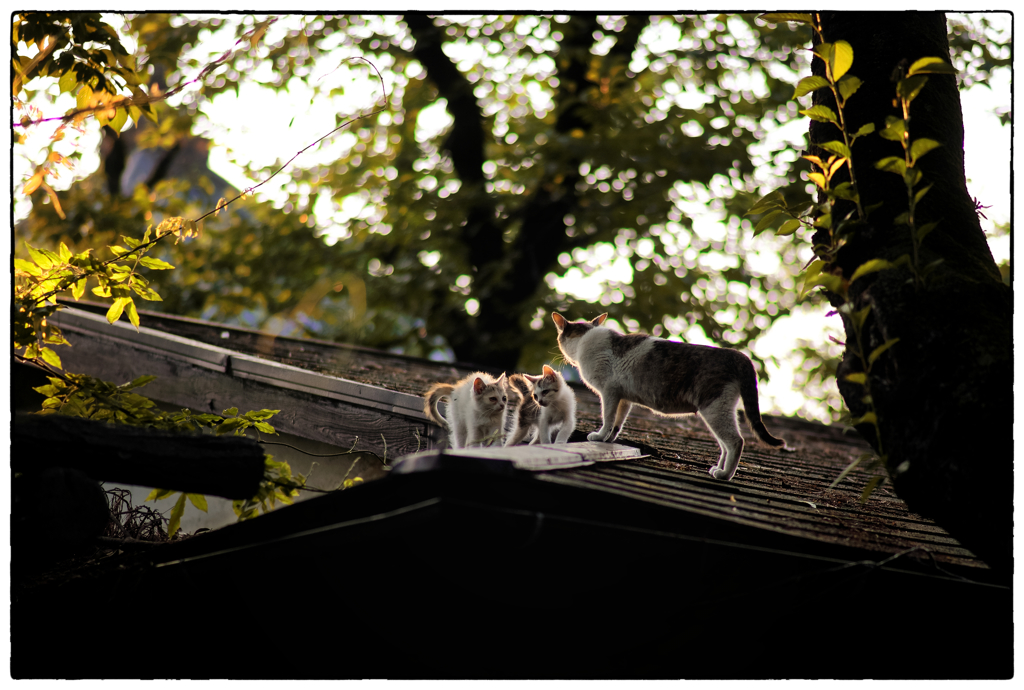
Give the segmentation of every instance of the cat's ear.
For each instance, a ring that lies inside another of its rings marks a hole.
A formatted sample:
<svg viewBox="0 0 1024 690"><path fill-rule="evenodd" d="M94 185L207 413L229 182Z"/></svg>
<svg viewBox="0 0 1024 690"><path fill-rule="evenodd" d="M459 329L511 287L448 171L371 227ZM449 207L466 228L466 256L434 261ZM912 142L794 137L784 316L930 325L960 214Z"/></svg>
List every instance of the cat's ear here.
<svg viewBox="0 0 1024 690"><path fill-rule="evenodd" d="M482 394L486 387L485 382L478 376L473 383L474 392L477 394Z"/></svg>
<svg viewBox="0 0 1024 690"><path fill-rule="evenodd" d="M523 374L524 378L534 383L542 379L544 377L540 376L535 376L527 374Z"/></svg>
<svg viewBox="0 0 1024 690"><path fill-rule="evenodd" d="M607 318L609 314L605 313L595 318L590 322L595 326L601 326Z"/></svg>
<svg viewBox="0 0 1024 690"><path fill-rule="evenodd" d="M505 385L506 375L507 374L503 372L501 376L497 379L496 383L497 383L503 386Z"/></svg>
<svg viewBox="0 0 1024 690"><path fill-rule="evenodd" d="M555 324L558 331L561 332L564 328L566 320L563 316L556 312L552 312L552 318Z"/></svg>
<svg viewBox="0 0 1024 690"><path fill-rule="evenodd" d="M549 365L545 364L543 367L543 376L549 378L554 377L556 372Z"/></svg>

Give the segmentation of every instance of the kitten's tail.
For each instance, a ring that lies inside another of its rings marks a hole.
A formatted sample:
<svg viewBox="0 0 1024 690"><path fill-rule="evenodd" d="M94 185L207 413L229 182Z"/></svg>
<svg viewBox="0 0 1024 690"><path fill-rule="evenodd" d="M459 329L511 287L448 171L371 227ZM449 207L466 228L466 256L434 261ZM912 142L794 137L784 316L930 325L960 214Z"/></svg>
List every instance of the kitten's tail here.
<svg viewBox="0 0 1024 690"><path fill-rule="evenodd" d="M778 447L787 445L785 440L774 437L769 433L761 418L759 408L756 374L751 364L748 376L742 377L740 384L740 393L748 423L751 429L762 442L770 446Z"/></svg>
<svg viewBox="0 0 1024 690"><path fill-rule="evenodd" d="M446 421L440 414L437 408L437 405L443 397L448 397L451 401L451 395L455 389L454 385L442 383L435 383L424 395L425 402L424 407L424 412L428 418L443 427L447 425Z"/></svg>

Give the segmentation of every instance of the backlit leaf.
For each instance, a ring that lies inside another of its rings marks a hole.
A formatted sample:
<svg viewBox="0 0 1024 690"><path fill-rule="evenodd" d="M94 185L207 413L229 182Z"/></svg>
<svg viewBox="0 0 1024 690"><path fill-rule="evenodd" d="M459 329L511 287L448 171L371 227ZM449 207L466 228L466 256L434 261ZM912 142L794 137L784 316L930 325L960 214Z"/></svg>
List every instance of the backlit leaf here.
<svg viewBox="0 0 1024 690"><path fill-rule="evenodd" d="M850 150L846 145L846 144L840 141L830 141L816 145L821 148L836 154L847 159L852 157Z"/></svg>
<svg viewBox="0 0 1024 690"><path fill-rule="evenodd" d="M821 88L828 87L829 83L825 78L817 76L809 76L800 80L796 87L792 99L797 99L805 95Z"/></svg>
<svg viewBox="0 0 1024 690"><path fill-rule="evenodd" d="M897 84L897 93L900 98L908 103L913 101L927 83L928 78L924 76L919 75L905 78Z"/></svg>
<svg viewBox="0 0 1024 690"><path fill-rule="evenodd" d="M887 341L883 344L875 348L870 354L868 358L868 364L870 365L874 363L882 353L897 343L901 339L895 338Z"/></svg>
<svg viewBox="0 0 1024 690"><path fill-rule="evenodd" d="M852 46L846 41L841 40L834 43L830 61L830 66L833 80L838 81L848 72L853 63L854 54Z"/></svg>
<svg viewBox="0 0 1024 690"><path fill-rule="evenodd" d="M798 111L799 113L808 117L815 121L837 123L837 119L835 113L829 107L822 105L817 105L808 109Z"/></svg>
<svg viewBox="0 0 1024 690"><path fill-rule="evenodd" d="M106 313L106 318L108 323L112 324L119 319L126 305L132 301L131 298L119 297L113 303Z"/></svg>
<svg viewBox="0 0 1024 690"><path fill-rule="evenodd" d="M58 369L62 369L61 361L58 355L51 349L47 347L43 347L41 351L41 357L46 363Z"/></svg>
<svg viewBox="0 0 1024 690"><path fill-rule="evenodd" d="M854 383L862 385L867 382L867 375L863 372L855 372L857 373L852 373L845 376L844 380Z"/></svg>
<svg viewBox="0 0 1024 690"><path fill-rule="evenodd" d="M206 498L204 495L195 493L188 493L187 496L189 500L195 507L204 512L208 512L208 506Z"/></svg>
<svg viewBox="0 0 1024 690"><path fill-rule="evenodd" d="M776 236L786 236L792 234L801 227L802 223L799 219L790 219L783 224L776 232Z"/></svg>
<svg viewBox="0 0 1024 690"><path fill-rule="evenodd" d="M169 518L168 533L168 537L173 537L180 527L180 522L184 512L186 496L183 492L175 504L172 510Z"/></svg>
<svg viewBox="0 0 1024 690"><path fill-rule="evenodd" d="M844 103L848 99L858 90L862 84L862 82L858 77L851 75L847 75L839 81L838 88L840 95Z"/></svg>
<svg viewBox="0 0 1024 690"><path fill-rule="evenodd" d="M910 148L911 165L915 164L917 160L930 151L942 145L933 139L921 138L913 141Z"/></svg>
<svg viewBox="0 0 1024 690"><path fill-rule="evenodd" d="M884 259L874 259L866 262L858 267L850 279L851 283L863 276L875 272L888 269L893 267L892 263Z"/></svg>
<svg viewBox="0 0 1024 690"><path fill-rule="evenodd" d="M934 73L939 74L956 74L956 69L950 64L939 57L926 57L918 60L913 63L908 70L907 76L912 76L916 74Z"/></svg>

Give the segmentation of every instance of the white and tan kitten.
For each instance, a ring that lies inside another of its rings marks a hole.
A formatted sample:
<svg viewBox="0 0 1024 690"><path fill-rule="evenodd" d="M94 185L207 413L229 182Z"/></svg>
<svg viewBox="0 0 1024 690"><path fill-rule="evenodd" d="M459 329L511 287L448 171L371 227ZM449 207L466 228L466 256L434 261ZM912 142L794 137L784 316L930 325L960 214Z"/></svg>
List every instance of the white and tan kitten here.
<svg viewBox="0 0 1024 690"><path fill-rule="evenodd" d="M572 390L565 382L561 374L549 366L544 364L542 376L524 375L533 385L532 397L540 407L540 414L537 422L538 432L532 443L566 443L576 425L576 398ZM554 429L558 429L556 437Z"/></svg>
<svg viewBox="0 0 1024 690"><path fill-rule="evenodd" d="M730 480L736 472L743 445L736 418L737 403L741 398L750 428L761 441L771 446L785 446L785 441L771 436L761 420L758 402L756 373L750 359L736 350L669 341L643 334L623 335L602 325L607 317L605 313L590 321L570 322L556 312L551 315L558 331L558 345L566 361L576 366L584 382L601 398L603 423L600 429L587 435L590 441L612 442L617 437L633 403L639 404L665 415L698 413L721 446L720 460L708 472L717 479Z"/></svg>
<svg viewBox="0 0 1024 690"><path fill-rule="evenodd" d="M497 379L485 372L477 372L464 378L455 384L435 383L425 394L424 413L433 421L448 428L451 447L458 448L500 442L503 418L507 401L504 373ZM449 402L444 418L437 409L438 402L446 396Z"/></svg>

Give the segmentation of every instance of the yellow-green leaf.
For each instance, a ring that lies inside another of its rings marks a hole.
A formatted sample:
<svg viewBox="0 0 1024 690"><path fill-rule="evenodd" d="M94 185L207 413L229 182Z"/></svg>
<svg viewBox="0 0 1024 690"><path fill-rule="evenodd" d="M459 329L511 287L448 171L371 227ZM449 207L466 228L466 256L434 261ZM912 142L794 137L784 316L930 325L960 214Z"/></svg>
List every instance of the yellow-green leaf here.
<svg viewBox="0 0 1024 690"><path fill-rule="evenodd" d="M867 379L867 375L863 372L855 372L857 373L852 373L845 376L844 380L854 383L862 385L866 383Z"/></svg>
<svg viewBox="0 0 1024 690"><path fill-rule="evenodd" d="M887 341L883 344L875 348L870 354L868 358L868 364L870 365L874 363L882 353L897 343L901 339L895 338Z"/></svg>
<svg viewBox="0 0 1024 690"><path fill-rule="evenodd" d="M778 24L784 22L792 22L806 24L813 24L812 16L808 13L776 12L758 14L758 18L768 23Z"/></svg>
<svg viewBox="0 0 1024 690"><path fill-rule="evenodd" d="M816 76L809 76L800 80L795 89L792 99L797 99L816 90L829 86L829 82L822 77Z"/></svg>
<svg viewBox="0 0 1024 690"><path fill-rule="evenodd" d="M930 151L942 145L933 139L921 138L913 141L910 147L911 165L915 164L917 160Z"/></svg>
<svg viewBox="0 0 1024 690"><path fill-rule="evenodd" d="M132 298L123 298L128 300L126 307L130 323L138 330L140 323L139 316L137 312L136 307Z"/></svg>
<svg viewBox="0 0 1024 690"><path fill-rule="evenodd" d="M863 491L860 500L861 503L866 503L868 499L873 492L881 483L885 478L881 475L876 475L870 479Z"/></svg>
<svg viewBox="0 0 1024 690"><path fill-rule="evenodd" d="M808 117L816 121L825 122L837 123L837 118L834 112L829 107L822 105L817 105L808 109L798 111L799 113Z"/></svg>
<svg viewBox="0 0 1024 690"><path fill-rule="evenodd" d="M846 74L852 65L854 56L852 46L846 41L841 40L834 42L829 61L833 80L838 81Z"/></svg>
<svg viewBox="0 0 1024 690"><path fill-rule="evenodd" d="M925 57L914 62L910 67L906 76L912 76L916 74L923 73L956 74L956 69L940 57Z"/></svg>
<svg viewBox="0 0 1024 690"><path fill-rule="evenodd" d="M145 500L145 502L153 500L161 500L172 495L177 492L175 490L167 489L153 489L150 493Z"/></svg>
<svg viewBox="0 0 1024 690"><path fill-rule="evenodd" d="M180 522L184 512L186 495L182 493L172 510L170 515L168 529L168 537L173 537L180 527Z"/></svg>
<svg viewBox="0 0 1024 690"><path fill-rule="evenodd" d="M58 82L60 94L73 90L78 83L77 78L73 69L69 69L63 73Z"/></svg>
<svg viewBox="0 0 1024 690"><path fill-rule="evenodd" d="M58 355L51 349L47 347L43 347L41 351L41 357L45 362L58 369L62 369L61 361Z"/></svg>
<svg viewBox="0 0 1024 690"><path fill-rule="evenodd" d="M119 319L126 305L132 302L131 298L123 297L118 297L107 311L106 318L108 323L112 324Z"/></svg>
<svg viewBox="0 0 1024 690"><path fill-rule="evenodd" d="M85 289L87 280L86 278L82 278L73 285L72 290L72 296L76 301L80 299L84 294Z"/></svg>
<svg viewBox="0 0 1024 690"><path fill-rule="evenodd" d="M802 224L799 219L790 219L783 224L776 232L776 236L785 236L793 234Z"/></svg>
<svg viewBox="0 0 1024 690"><path fill-rule="evenodd" d="M15 269L19 270L34 276L39 276L42 274L42 270L35 264L24 259L16 258L15 257L14 262Z"/></svg>
<svg viewBox="0 0 1024 690"><path fill-rule="evenodd" d="M198 509L204 512L208 512L208 506L206 498L203 494L192 493L188 493L187 496L190 502Z"/></svg>
<svg viewBox="0 0 1024 690"><path fill-rule="evenodd" d="M851 423L854 426L865 423L877 424L877 415L873 412L867 412L862 416L858 418L853 419Z"/></svg>
<svg viewBox="0 0 1024 690"><path fill-rule="evenodd" d="M866 262L858 267L850 279L851 283L863 276L875 272L888 269L894 267L892 263L884 259L874 259Z"/></svg>

